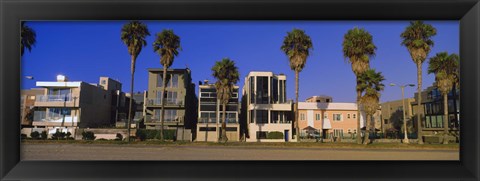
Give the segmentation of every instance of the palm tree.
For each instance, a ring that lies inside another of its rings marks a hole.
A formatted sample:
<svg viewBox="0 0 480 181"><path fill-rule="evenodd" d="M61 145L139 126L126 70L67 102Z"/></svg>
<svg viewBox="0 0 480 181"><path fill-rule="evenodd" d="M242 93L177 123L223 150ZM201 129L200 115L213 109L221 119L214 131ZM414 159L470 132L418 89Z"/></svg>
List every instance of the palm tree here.
<svg viewBox="0 0 480 181"><path fill-rule="evenodd" d="M297 141L301 141L299 135L300 131L298 121L298 101L299 79L299 72L301 72L305 65L311 49L313 49L311 38L302 30L294 28L291 32L287 32L287 36L285 36L284 41L280 49L287 55L289 59L290 67L295 73L295 105L294 109L295 115L295 121L296 135Z"/></svg>
<svg viewBox="0 0 480 181"><path fill-rule="evenodd" d="M226 133L226 106L232 96L232 92L234 91L234 86L239 80L239 73L238 69L235 65L235 62L227 58L225 58L220 61L215 62L215 64L212 68L212 76L217 79L215 86L217 94L217 98L222 105L222 124L221 137L218 142L227 142L228 140Z"/></svg>
<svg viewBox="0 0 480 181"><path fill-rule="evenodd" d="M423 144L422 135L422 131L420 111L422 99L421 100L422 78L422 63L426 60L427 56L434 44L433 40L431 40L432 36L436 35L436 29L432 26L428 24L425 24L421 21L411 21L410 24L401 35L402 41L402 45L406 46L414 63L416 64L417 68L417 105L417 137L419 144Z"/></svg>
<svg viewBox="0 0 480 181"><path fill-rule="evenodd" d="M147 26L143 23L139 21L132 21L122 26L121 32L121 39L128 49L128 52L131 56L131 82L130 91L129 112L128 123L127 127L128 131L127 136L127 142L131 141L130 140L130 130L132 115L133 92L134 84L134 77L136 60L143 47L147 45L145 38L150 35Z"/></svg>
<svg viewBox="0 0 480 181"><path fill-rule="evenodd" d="M444 119L443 118L444 135L443 144L448 144L447 137L449 125L448 127L448 94L452 89L454 85L458 82L459 58L459 56L455 54L450 54L450 55L446 52L439 52L434 57L430 58L428 70L428 74L434 73L436 82L435 83L437 87L441 93L443 97Z"/></svg>
<svg viewBox="0 0 480 181"><path fill-rule="evenodd" d="M364 29L355 27L347 32L344 36L344 39L342 44L344 56L348 61L351 64L352 70L356 77L357 87L359 84L359 76L366 72L369 68L369 61L375 54L376 47L373 42L373 38L371 34ZM360 119L361 115L360 110L360 102L362 91L357 88L356 90L357 92L357 134L361 133L360 132ZM357 144L361 144L361 136L356 137Z"/></svg>
<svg viewBox="0 0 480 181"><path fill-rule="evenodd" d="M369 69L358 77L357 91L365 92L363 96L361 97L360 101L366 114L365 130L366 130L364 141L364 144L368 144L369 133L371 129L375 130L373 115L378 109L379 105L379 100L381 95L380 92L384 90L384 84L381 82L385 80L381 72L377 72L373 69ZM370 122L370 127L369 125Z"/></svg>
<svg viewBox="0 0 480 181"><path fill-rule="evenodd" d="M164 109L165 103L164 99L166 94L166 87L167 69L173 64L175 56L178 56L179 50L181 49L180 44L180 37L174 34L173 30L163 30L161 33L157 33L155 42L153 43L153 47L154 51L160 55L160 63L163 67L163 79L161 103L162 104L161 111L161 141L164 141Z"/></svg>
<svg viewBox="0 0 480 181"><path fill-rule="evenodd" d="M25 21L22 21L21 24L21 55L23 56L25 48L26 48L31 52L32 47L35 45L36 41L36 32L31 28L25 24Z"/></svg>

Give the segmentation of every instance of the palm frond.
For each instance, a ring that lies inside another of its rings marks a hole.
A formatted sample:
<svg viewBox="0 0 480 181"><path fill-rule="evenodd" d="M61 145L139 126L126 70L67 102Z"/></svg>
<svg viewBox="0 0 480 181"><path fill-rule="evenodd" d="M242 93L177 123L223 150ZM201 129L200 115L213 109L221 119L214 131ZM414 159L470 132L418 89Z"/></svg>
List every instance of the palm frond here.
<svg viewBox="0 0 480 181"><path fill-rule="evenodd" d="M164 30L156 35L156 39L153 44L153 48L154 52L158 53L161 57L160 63L164 66L169 67L173 64L174 58L179 55L179 50L181 50L180 41L180 37L176 35L173 31L174 30L166 29L168 30Z"/></svg>
<svg viewBox="0 0 480 181"><path fill-rule="evenodd" d="M312 50L313 46L311 38L302 30L298 29L293 29L292 31L288 32L287 31L287 36L285 36L283 43L281 47L281 50L288 56L291 69L297 71L301 71L304 67L306 63L307 58L310 54L310 50Z"/></svg>

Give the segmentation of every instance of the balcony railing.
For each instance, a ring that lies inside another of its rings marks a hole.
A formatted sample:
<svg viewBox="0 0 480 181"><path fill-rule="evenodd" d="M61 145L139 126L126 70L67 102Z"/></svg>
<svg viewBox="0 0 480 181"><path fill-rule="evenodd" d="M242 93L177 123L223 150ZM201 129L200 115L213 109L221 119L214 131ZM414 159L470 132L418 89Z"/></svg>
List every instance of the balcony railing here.
<svg viewBox="0 0 480 181"><path fill-rule="evenodd" d="M160 123L161 121L160 116L146 116L145 122L150 123ZM164 120L164 123L168 123L183 122L183 116L180 116L175 119L171 119L167 118Z"/></svg>
<svg viewBox="0 0 480 181"><path fill-rule="evenodd" d="M199 117L198 123L216 123L216 119L200 118ZM238 123L238 120L234 119L227 119L226 123L228 124L231 123ZM219 120L219 123L222 123L222 120Z"/></svg>
<svg viewBox="0 0 480 181"><path fill-rule="evenodd" d="M73 120L73 122L77 122L77 118L76 116L72 117L71 115L65 115L65 118L64 115L56 113L51 113L51 112L47 115L46 111L35 111L33 121L36 122L66 122L64 123L70 122L70 124Z"/></svg>
<svg viewBox="0 0 480 181"><path fill-rule="evenodd" d="M184 103L183 99L171 98L165 98L165 105L168 106L183 106L184 104ZM154 99L148 99L147 103L149 103L146 105L155 106L160 106L162 105L161 98L156 98Z"/></svg>
<svg viewBox="0 0 480 181"><path fill-rule="evenodd" d="M71 94L65 94L63 95L37 95L36 97L36 101L39 102L68 102L72 101L72 97Z"/></svg>

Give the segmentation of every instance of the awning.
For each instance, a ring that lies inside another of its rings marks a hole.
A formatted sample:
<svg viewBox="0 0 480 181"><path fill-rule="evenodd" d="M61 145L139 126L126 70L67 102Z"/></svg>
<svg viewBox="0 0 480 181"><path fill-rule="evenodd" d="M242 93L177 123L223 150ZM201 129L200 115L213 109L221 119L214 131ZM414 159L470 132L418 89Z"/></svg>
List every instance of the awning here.
<svg viewBox="0 0 480 181"><path fill-rule="evenodd" d="M331 129L332 128L330 120L328 118L324 118L323 120L322 129Z"/></svg>

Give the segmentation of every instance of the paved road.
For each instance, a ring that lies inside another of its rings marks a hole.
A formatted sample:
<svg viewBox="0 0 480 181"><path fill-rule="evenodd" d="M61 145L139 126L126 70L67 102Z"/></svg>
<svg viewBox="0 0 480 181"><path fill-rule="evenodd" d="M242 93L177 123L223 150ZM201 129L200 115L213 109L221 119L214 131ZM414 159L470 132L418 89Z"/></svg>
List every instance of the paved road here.
<svg viewBox="0 0 480 181"><path fill-rule="evenodd" d="M68 144L22 144L21 151L21 159L24 160L459 160L459 151L429 150L376 150L354 149L311 148L292 148L266 147L258 148L254 147L198 146L193 145L181 146L141 145L112 145Z"/></svg>

